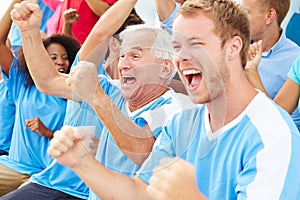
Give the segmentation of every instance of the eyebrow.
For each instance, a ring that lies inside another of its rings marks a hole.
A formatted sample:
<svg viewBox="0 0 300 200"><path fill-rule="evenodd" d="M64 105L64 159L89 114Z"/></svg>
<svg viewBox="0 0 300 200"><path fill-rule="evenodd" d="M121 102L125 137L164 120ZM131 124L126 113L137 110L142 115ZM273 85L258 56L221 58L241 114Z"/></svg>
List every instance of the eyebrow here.
<svg viewBox="0 0 300 200"><path fill-rule="evenodd" d="M139 46L134 46L132 47L126 51L123 52L129 52L134 50L143 51L144 48L143 48ZM124 47L121 46L120 49L121 53L124 49Z"/></svg>

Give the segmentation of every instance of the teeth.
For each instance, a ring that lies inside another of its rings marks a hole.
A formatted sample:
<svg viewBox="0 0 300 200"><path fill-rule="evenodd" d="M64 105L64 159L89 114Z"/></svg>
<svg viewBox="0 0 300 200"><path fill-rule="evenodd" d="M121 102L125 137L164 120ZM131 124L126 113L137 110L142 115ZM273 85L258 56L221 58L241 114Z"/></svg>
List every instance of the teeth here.
<svg viewBox="0 0 300 200"><path fill-rule="evenodd" d="M131 83L135 81L135 78L131 76L128 76L124 75L123 77L122 75L122 80L123 84L126 84L131 82Z"/></svg>
<svg viewBox="0 0 300 200"><path fill-rule="evenodd" d="M194 69L190 69L192 70L185 70L183 71L183 75L185 75L198 74L202 72L200 71L198 71Z"/></svg>
<svg viewBox="0 0 300 200"><path fill-rule="evenodd" d="M57 70L60 71L58 72L64 73L64 69L61 68Z"/></svg>

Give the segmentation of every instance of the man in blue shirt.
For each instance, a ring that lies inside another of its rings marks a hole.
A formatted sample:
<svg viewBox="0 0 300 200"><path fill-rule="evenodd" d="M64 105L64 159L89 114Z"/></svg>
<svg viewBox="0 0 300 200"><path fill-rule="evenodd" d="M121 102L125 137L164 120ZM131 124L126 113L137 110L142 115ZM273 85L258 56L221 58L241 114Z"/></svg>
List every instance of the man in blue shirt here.
<svg viewBox="0 0 300 200"><path fill-rule="evenodd" d="M122 80L112 81L102 69L102 73L98 76L96 70L96 66L88 62L79 62L79 60L94 60L98 63L103 52L96 52L94 59L90 55L95 48L114 33L117 27L122 25L123 21L130 12L137 0L120 0L105 14L101 18L84 44L74 65L78 65L70 72L70 77L61 75L50 69L51 63L48 56L41 49L33 48L31 40L35 40L36 44L40 43L35 27L29 27L29 32L22 31L24 49L30 50L27 56L39 57L43 61L43 65L35 59L28 59L28 64L33 67L31 73L40 89L45 92L81 102L68 101L66 117L67 125L73 126L84 125L95 125L98 137L100 137L98 149L96 156L97 161L113 170L129 176L133 176L149 153L156 137L160 134L162 125L175 113L180 111L182 106L181 95L177 95L174 91L167 86L174 73L174 68L171 60L172 56L170 35L160 28L138 27L121 35L123 40L121 48L121 56L119 64L119 72ZM42 172L30 178L32 183L5 197L7 199L18 199L23 197L45 199L40 190L50 194L54 190L58 190L78 198L87 198L86 189L83 183L70 169L52 161L50 165ZM92 97L96 85L103 91L95 96L100 98L105 109L114 109L110 111L97 112L100 121L93 110L94 106L93 100L86 98L82 102L81 93L77 94L77 88L82 88ZM40 15L36 5L29 2L17 6L30 6L35 15L29 12L29 21ZM114 141L114 136L123 138L120 149ZM132 153L131 147L140 150L140 154ZM73 87L72 82L73 78L80 83ZM96 199L97 195L90 193L90 199ZM139 138L131 137L131 133L138 134ZM16 20L18 25L23 22ZM188 98L183 103L188 104ZM39 191L37 196L33 191ZM120 122L125 123L119 127ZM43 186L38 188L35 184ZM111 23L113 18L116 23ZM103 122L105 129L101 126ZM144 85L148 87L139 87Z"/></svg>
<svg viewBox="0 0 300 200"><path fill-rule="evenodd" d="M58 132L49 149L49 153L55 157L57 161L72 168L89 186L100 198L107 199L243 199L299 199L300 173L298 166L300 135L290 116L265 96L253 88L248 81L244 72L250 40L250 25L246 14L235 2L228 0L187 0L180 9L173 26L173 45L176 55L174 62L193 102L201 105L178 114L164 127L163 131L156 141L152 152L140 169L138 175L132 179L109 170L83 151L78 135L74 134L72 128L67 127ZM164 166L165 161L161 162L162 168L154 169L162 158L167 157L181 157Z"/></svg>
<svg viewBox="0 0 300 200"><path fill-rule="evenodd" d="M287 75L294 61L300 54L300 47L295 43L288 39L280 28L281 24L289 9L290 4L289 0L281 1L283 0L269 0L265 1L255 0L241 0L241 5L247 10L251 26L251 38L255 43L262 39L262 59L257 69L264 87L272 99L274 98L287 79ZM299 130L300 130L300 112L297 109L292 115L293 119Z"/></svg>

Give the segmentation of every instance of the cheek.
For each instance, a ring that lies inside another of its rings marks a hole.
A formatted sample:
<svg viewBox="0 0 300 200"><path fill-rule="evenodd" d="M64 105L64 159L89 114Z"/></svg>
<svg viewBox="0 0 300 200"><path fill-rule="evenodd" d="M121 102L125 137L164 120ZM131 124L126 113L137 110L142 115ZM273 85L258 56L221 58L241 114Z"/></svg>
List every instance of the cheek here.
<svg viewBox="0 0 300 200"><path fill-rule="evenodd" d="M70 67L70 63L69 60L67 60L65 61L65 65L68 69Z"/></svg>

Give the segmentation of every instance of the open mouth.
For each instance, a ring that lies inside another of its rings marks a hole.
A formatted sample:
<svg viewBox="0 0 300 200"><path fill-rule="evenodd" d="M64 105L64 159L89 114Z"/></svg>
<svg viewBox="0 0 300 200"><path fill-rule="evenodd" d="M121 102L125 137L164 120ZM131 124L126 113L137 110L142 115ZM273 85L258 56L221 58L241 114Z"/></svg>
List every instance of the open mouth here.
<svg viewBox="0 0 300 200"><path fill-rule="evenodd" d="M59 68L58 71L61 73L66 73L64 69L63 68Z"/></svg>
<svg viewBox="0 0 300 200"><path fill-rule="evenodd" d="M130 84L134 84L136 81L137 80L133 77L129 76L122 76L122 83L123 85Z"/></svg>
<svg viewBox="0 0 300 200"><path fill-rule="evenodd" d="M202 77L202 72L198 70L194 69L188 69L190 70L185 70L182 72L185 77L187 81L188 85L193 86L194 86L201 81Z"/></svg>

